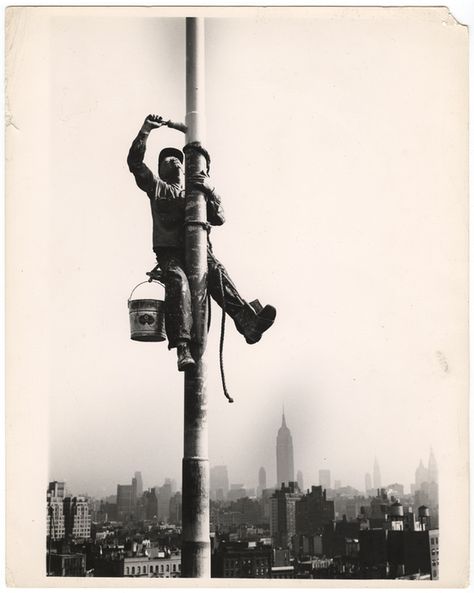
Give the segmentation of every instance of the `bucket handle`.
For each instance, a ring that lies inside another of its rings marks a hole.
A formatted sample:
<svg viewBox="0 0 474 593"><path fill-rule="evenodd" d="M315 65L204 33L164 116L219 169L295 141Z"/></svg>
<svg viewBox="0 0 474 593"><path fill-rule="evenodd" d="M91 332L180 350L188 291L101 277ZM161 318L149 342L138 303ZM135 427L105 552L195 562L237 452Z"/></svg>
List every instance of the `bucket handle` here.
<svg viewBox="0 0 474 593"><path fill-rule="evenodd" d="M157 280L153 279L148 280L144 281L143 281L137 284L132 290L130 295L128 299L128 302L130 302L132 298L134 292L137 288L143 284L147 284L151 282L155 282L159 284L164 288L165 288L165 285L161 282Z"/></svg>

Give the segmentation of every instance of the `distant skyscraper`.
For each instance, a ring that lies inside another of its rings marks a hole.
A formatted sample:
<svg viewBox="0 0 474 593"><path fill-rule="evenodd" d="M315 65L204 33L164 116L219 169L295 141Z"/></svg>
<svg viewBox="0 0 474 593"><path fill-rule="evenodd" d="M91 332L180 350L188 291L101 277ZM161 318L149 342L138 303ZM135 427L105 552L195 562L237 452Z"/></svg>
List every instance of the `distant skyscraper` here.
<svg viewBox="0 0 474 593"><path fill-rule="evenodd" d="M131 493L132 501L132 507L135 507L136 504L138 499L137 494L137 480L134 476L132 479L131 489L132 487L132 495Z"/></svg>
<svg viewBox="0 0 474 593"><path fill-rule="evenodd" d="M171 493L173 496L176 491L176 480L170 478L166 478L164 483L167 484L169 484L171 489Z"/></svg>
<svg viewBox="0 0 474 593"><path fill-rule="evenodd" d="M260 467L258 475L258 482L257 497L261 497L262 496L262 492L266 489L266 472L264 467Z"/></svg>
<svg viewBox="0 0 474 593"><path fill-rule="evenodd" d="M373 476L373 480L374 488L377 489L381 488L382 486L381 474L380 469L377 458L375 458L374 463Z"/></svg>
<svg viewBox="0 0 474 593"><path fill-rule="evenodd" d="M136 482L136 494L139 499L142 496L143 492L143 484L142 475L140 471L136 471L134 475Z"/></svg>
<svg viewBox="0 0 474 593"><path fill-rule="evenodd" d="M117 516L119 521L130 519L133 514L134 507L133 498L133 485L117 485Z"/></svg>
<svg viewBox="0 0 474 593"><path fill-rule="evenodd" d="M143 497L144 501L145 511L145 517L148 521L158 517L158 499L156 493L156 488L154 487L144 493Z"/></svg>
<svg viewBox="0 0 474 593"><path fill-rule="evenodd" d="M365 485L366 495L371 489L372 491L372 481L370 473L366 473L365 476Z"/></svg>
<svg viewBox="0 0 474 593"><path fill-rule="evenodd" d="M300 490L304 491L304 483L303 474L301 470L298 470L297 473L297 482L300 489Z"/></svg>
<svg viewBox="0 0 474 593"><path fill-rule="evenodd" d="M172 496L172 490L171 483L168 479L158 490L158 516L159 520L165 521L169 521L170 504L170 500Z"/></svg>
<svg viewBox="0 0 474 593"><path fill-rule="evenodd" d="M330 470L324 469L320 470L319 471L319 484L326 490L331 488L331 477Z"/></svg>
<svg viewBox="0 0 474 593"><path fill-rule="evenodd" d="M415 472L415 489L418 490L420 489L422 484L424 483L428 483L429 481L428 474L428 470L424 465L422 460L420 459L419 465L418 466Z"/></svg>
<svg viewBox="0 0 474 593"><path fill-rule="evenodd" d="M438 472L437 463L435 458L434 453L432 448L430 448L430 453L428 465L428 482L433 482L438 483Z"/></svg>
<svg viewBox="0 0 474 593"><path fill-rule="evenodd" d="M341 488L341 480L335 480L334 485L334 489L336 490L340 488Z"/></svg>
<svg viewBox="0 0 474 593"><path fill-rule="evenodd" d="M278 432L276 444L277 470L277 483L279 489L282 483L287 484L294 481L293 443L291 433L286 424L285 416L283 411L282 418L282 424Z"/></svg>
<svg viewBox="0 0 474 593"><path fill-rule="evenodd" d="M215 499L217 498L221 498L220 494L222 494L222 498L226 499L229 489L229 482L227 466L223 465L211 467L210 472L210 484L211 498Z"/></svg>
<svg viewBox="0 0 474 593"><path fill-rule="evenodd" d="M182 516L182 497L181 492L177 492L170 498L170 522L173 524L181 524Z"/></svg>

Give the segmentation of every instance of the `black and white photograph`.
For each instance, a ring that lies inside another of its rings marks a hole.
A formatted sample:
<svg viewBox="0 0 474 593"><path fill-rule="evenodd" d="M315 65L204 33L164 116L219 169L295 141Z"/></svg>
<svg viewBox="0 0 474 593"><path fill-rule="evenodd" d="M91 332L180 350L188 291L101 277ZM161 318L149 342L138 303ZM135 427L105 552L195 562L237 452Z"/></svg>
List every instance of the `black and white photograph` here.
<svg viewBox="0 0 474 593"><path fill-rule="evenodd" d="M413 586L467 587L469 562L468 443L468 28L446 7L35 7L6 8L6 289L7 583L18 587L162 587L197 579L210 586L259 586L380 587L411 580Z"/></svg>

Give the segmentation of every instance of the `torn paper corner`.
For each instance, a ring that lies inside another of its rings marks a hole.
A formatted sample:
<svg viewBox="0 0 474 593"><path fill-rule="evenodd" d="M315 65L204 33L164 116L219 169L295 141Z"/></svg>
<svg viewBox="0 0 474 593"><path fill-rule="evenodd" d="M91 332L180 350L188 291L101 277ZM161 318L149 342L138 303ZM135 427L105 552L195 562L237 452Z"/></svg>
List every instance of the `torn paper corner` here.
<svg viewBox="0 0 474 593"><path fill-rule="evenodd" d="M468 28L468 24L463 23L458 19L456 17L448 6L442 6L444 7L439 7L446 13L444 19L443 17L443 22L447 25L453 25L460 26L466 29L467 32Z"/></svg>

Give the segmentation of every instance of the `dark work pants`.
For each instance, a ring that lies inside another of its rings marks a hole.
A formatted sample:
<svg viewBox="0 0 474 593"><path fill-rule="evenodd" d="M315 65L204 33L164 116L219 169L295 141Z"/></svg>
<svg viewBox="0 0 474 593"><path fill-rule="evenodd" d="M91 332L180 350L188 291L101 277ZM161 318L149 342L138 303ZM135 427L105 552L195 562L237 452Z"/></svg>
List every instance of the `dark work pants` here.
<svg viewBox="0 0 474 593"><path fill-rule="evenodd" d="M163 273L163 281L165 285L165 325L170 349L176 347L179 342L191 340L192 322L191 297L188 280L184 271L184 250L167 246L154 249L158 263ZM224 267L213 254L208 244L207 252L208 274L208 290L213 299L222 307L224 302L227 313L233 318L245 307L246 303L241 297ZM222 286L224 294L224 301L222 297L220 277L222 281Z"/></svg>

